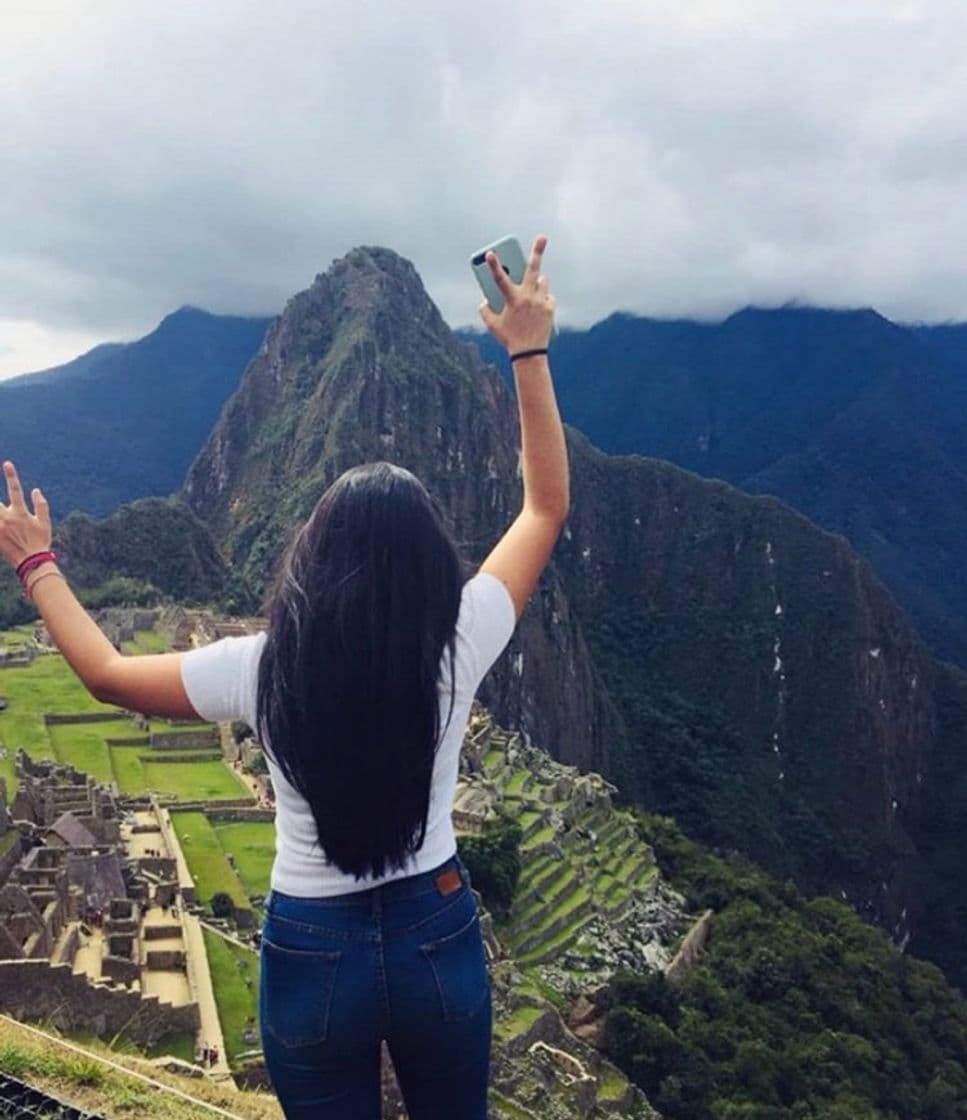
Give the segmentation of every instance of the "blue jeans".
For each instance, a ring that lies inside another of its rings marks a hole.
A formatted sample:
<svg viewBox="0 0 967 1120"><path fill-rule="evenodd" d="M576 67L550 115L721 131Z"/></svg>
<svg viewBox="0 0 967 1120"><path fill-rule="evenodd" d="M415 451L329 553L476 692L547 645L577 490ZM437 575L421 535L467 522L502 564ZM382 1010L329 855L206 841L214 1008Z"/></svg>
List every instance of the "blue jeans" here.
<svg viewBox="0 0 967 1120"><path fill-rule="evenodd" d="M410 1120L486 1120L492 1012L489 981L477 911L465 867L457 856L436 869L352 894L326 898L297 898L272 891L267 904L261 951L260 1024L268 1072L288 1120L379 1120L381 1115L380 1042L387 1041Z"/></svg>

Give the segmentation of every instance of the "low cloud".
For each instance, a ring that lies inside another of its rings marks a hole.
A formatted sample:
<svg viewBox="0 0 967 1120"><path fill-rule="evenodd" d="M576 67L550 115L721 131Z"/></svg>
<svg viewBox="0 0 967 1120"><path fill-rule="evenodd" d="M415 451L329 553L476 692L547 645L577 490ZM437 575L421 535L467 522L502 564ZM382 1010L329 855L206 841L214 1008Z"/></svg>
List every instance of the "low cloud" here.
<svg viewBox="0 0 967 1120"><path fill-rule="evenodd" d="M213 0L194 6L92 0L7 10L0 42L0 328L0 377L18 360L79 341L133 337L185 302L224 312L271 313L354 244L385 244L413 259L450 323L473 322L479 298L465 260L479 244L504 232L551 234L547 264L564 322L588 323L618 308L659 315L718 316L749 302L872 305L900 320L967 317L967 280L960 260L967 224L960 202L967 184L967 73L962 64L967 8L952 2L649 2L448 4Z"/></svg>

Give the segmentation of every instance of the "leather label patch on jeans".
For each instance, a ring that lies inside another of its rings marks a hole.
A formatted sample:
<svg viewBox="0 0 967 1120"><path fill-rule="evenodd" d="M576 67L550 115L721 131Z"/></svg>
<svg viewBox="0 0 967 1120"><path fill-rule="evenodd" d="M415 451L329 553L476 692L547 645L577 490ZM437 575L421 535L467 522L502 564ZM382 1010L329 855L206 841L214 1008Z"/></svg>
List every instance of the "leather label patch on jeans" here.
<svg viewBox="0 0 967 1120"><path fill-rule="evenodd" d="M462 885L462 879L457 868L451 868L435 877L435 882L439 893L444 896L448 895L459 889Z"/></svg>

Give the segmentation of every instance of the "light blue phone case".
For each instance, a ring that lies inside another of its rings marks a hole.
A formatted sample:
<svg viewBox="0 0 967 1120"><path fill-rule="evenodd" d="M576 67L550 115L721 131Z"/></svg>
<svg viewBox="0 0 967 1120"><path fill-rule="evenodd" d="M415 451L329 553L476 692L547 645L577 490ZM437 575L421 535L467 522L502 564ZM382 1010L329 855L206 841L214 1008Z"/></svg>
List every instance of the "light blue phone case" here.
<svg viewBox="0 0 967 1120"><path fill-rule="evenodd" d="M504 299L493 278L490 268L485 259L488 252L493 251L512 281L518 284L522 281L526 267L526 260L517 238L508 235L474 253L471 259L471 266L490 308L498 315L504 308Z"/></svg>

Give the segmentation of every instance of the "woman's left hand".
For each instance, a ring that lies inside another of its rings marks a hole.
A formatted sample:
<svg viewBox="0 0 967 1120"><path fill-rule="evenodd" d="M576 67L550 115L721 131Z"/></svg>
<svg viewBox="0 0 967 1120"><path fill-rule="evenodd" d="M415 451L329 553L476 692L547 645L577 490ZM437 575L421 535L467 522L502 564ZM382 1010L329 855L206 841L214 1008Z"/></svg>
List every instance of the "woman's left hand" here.
<svg viewBox="0 0 967 1120"><path fill-rule="evenodd" d="M33 489L31 496L35 513L30 512L25 503L22 488L13 462L5 461L2 466L6 481L9 506L0 501L0 555L15 568L29 556L49 549L51 542L51 522L48 502L38 488Z"/></svg>

